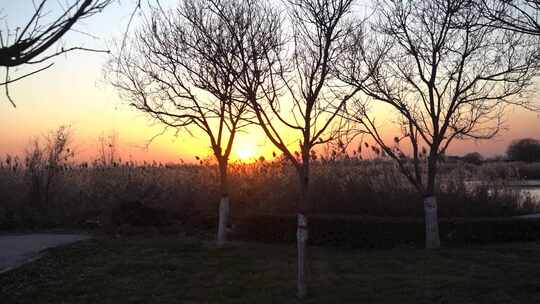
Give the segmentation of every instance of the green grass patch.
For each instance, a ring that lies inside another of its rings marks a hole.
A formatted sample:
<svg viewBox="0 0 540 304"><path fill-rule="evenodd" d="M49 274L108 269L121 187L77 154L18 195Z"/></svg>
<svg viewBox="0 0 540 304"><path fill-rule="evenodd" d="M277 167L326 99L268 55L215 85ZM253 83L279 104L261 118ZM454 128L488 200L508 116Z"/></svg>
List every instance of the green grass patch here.
<svg viewBox="0 0 540 304"><path fill-rule="evenodd" d="M49 251L44 258L7 273L0 275L0 300L1 304L22 303L215 303L295 303L295 280L296 254L294 246L278 244L233 243L222 249L215 248L212 244L196 240L162 239L127 239L113 240L104 239L88 241ZM309 295L304 303L540 303L540 243L513 243L509 244L453 248L429 252L421 249L399 248L388 250L354 250L309 247L308 280Z"/></svg>

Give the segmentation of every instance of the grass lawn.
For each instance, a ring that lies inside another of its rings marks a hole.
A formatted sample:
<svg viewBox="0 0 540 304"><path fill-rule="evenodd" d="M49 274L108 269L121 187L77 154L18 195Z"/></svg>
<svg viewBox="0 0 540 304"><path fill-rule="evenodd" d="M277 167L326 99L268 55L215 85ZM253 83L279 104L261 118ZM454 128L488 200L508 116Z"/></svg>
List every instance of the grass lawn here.
<svg viewBox="0 0 540 304"><path fill-rule="evenodd" d="M207 243L193 240L157 239L105 240L87 241L66 247L50 250L44 258L13 271L0 275L0 303L49 303L263 303L295 303L295 246L251 243L233 243L221 250ZM308 287L309 297L303 302L310 303L503 303L540 303L540 243L514 243L460 248L447 248L433 252L409 248L386 250L358 250L309 248Z"/></svg>

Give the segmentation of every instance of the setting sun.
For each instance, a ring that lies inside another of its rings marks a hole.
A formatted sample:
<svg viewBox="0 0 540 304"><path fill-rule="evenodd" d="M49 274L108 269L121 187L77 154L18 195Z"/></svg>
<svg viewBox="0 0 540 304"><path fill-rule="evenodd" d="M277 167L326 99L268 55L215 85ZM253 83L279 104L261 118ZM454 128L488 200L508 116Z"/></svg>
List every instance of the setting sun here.
<svg viewBox="0 0 540 304"><path fill-rule="evenodd" d="M254 157L256 148L253 144L249 143L239 143L237 148L236 149L236 154L238 159L244 161L248 160Z"/></svg>

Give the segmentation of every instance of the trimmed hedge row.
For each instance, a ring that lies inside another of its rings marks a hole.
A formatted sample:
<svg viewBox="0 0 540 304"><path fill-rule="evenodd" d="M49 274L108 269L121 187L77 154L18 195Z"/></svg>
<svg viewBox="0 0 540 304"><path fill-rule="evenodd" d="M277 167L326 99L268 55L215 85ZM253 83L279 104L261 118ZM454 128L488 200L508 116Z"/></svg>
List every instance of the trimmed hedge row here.
<svg viewBox="0 0 540 304"><path fill-rule="evenodd" d="M424 219L397 219L366 217L329 216L308 216L309 232L309 244L313 245L353 247L360 248L387 248L404 245L424 246ZM480 219L442 219L439 222L441 239L442 243L463 244L540 240L540 219L498 218ZM237 237L241 239L268 242L296 242L296 216L259 215L241 220L235 227Z"/></svg>

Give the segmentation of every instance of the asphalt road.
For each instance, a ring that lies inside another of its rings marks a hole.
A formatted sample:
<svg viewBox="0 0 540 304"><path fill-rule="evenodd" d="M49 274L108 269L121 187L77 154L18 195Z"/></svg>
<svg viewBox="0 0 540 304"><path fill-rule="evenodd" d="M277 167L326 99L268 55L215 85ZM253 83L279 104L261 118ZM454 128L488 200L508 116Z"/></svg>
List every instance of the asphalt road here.
<svg viewBox="0 0 540 304"><path fill-rule="evenodd" d="M20 235L0 235L0 273L2 273L39 258L43 250L87 239L91 237L85 235L71 234L22 234Z"/></svg>

